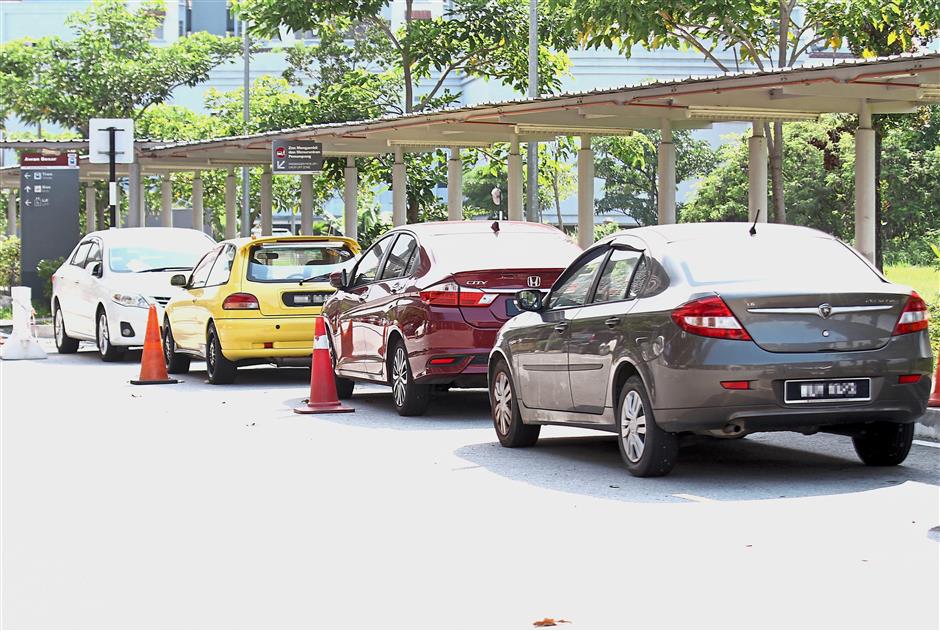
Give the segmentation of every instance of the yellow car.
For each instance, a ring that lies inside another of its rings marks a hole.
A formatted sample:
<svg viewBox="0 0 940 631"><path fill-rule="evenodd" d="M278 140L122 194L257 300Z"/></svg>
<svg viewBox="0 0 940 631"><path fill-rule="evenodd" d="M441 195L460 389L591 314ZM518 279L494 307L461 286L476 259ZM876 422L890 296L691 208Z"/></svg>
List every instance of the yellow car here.
<svg viewBox="0 0 940 631"><path fill-rule="evenodd" d="M165 358L170 373L187 373L192 358L205 359L210 383L221 384L234 382L238 366L266 363L281 365L308 363L312 352L314 322L328 296L336 290L329 283L330 272L351 268L361 248L354 240L341 237L296 236L233 239L222 242L203 257L188 275L176 274L170 283L185 290L166 305L163 325Z"/></svg>

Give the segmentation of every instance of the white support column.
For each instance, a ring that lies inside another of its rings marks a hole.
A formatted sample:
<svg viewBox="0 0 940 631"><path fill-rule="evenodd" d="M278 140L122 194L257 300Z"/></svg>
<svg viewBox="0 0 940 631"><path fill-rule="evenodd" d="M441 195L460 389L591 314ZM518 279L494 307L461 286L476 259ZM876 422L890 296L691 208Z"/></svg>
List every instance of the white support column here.
<svg viewBox="0 0 940 631"><path fill-rule="evenodd" d="M670 224L676 222L676 156L670 120L663 119L661 130L661 140L658 150L658 224Z"/></svg>
<svg viewBox="0 0 940 631"><path fill-rule="evenodd" d="M763 123L754 120L752 124L752 134L748 140L749 159L748 164L749 187L748 198L748 217L750 222L754 222L755 218L761 222L768 222L768 155L767 140L764 134Z"/></svg>
<svg viewBox="0 0 940 631"><path fill-rule="evenodd" d="M349 238L358 239L358 172L354 158L347 156L344 171L344 235Z"/></svg>
<svg viewBox="0 0 940 631"><path fill-rule="evenodd" d="M114 228L126 227L126 221L122 221L121 206L122 189L120 185L120 177L115 184L115 196L114 198L116 211L115 212L115 221Z"/></svg>
<svg viewBox="0 0 940 631"><path fill-rule="evenodd" d="M300 227L300 235L312 235L313 203L313 176L310 174L302 174L300 182L301 186L300 191L300 206L301 210Z"/></svg>
<svg viewBox="0 0 940 631"><path fill-rule="evenodd" d="M236 237L237 231L236 187L235 171L234 167L228 167L227 174L225 180L224 201L225 199L225 239L232 239Z"/></svg>
<svg viewBox="0 0 940 631"><path fill-rule="evenodd" d="M193 229L200 231L204 231L204 210L203 187L203 181L201 175L201 171L196 170L194 173L192 184L192 223Z"/></svg>
<svg viewBox="0 0 940 631"><path fill-rule="evenodd" d="M273 209L272 188L273 184L271 167L268 163L263 170L261 180L261 236L270 236L273 231Z"/></svg>
<svg viewBox="0 0 940 631"><path fill-rule="evenodd" d="M868 103L864 100L859 111L859 127L856 132L855 149L855 247L865 257L874 263L876 246L875 205L875 132L872 128L871 112Z"/></svg>
<svg viewBox="0 0 940 631"><path fill-rule="evenodd" d="M94 232L97 228L96 190L94 182L86 182L85 187L85 206L86 228L86 233Z"/></svg>
<svg viewBox="0 0 940 631"><path fill-rule="evenodd" d="M404 225L407 221L407 179L406 166L403 160L403 149L399 146L394 147L394 161L392 169L393 218L393 225L396 226Z"/></svg>
<svg viewBox="0 0 940 631"><path fill-rule="evenodd" d="M578 243L583 248L589 248L594 242L594 159L590 136L581 136L580 148L578 152L577 161L578 180L577 185L578 213Z"/></svg>
<svg viewBox="0 0 940 631"><path fill-rule="evenodd" d="M449 158L447 162L448 217L448 221L459 221L463 219L462 171L462 166L461 151L459 147L451 147Z"/></svg>
<svg viewBox="0 0 940 631"><path fill-rule="evenodd" d="M17 194L15 189L10 189L7 193L6 205L7 219L7 229L6 234L9 236L16 236L17 232Z"/></svg>
<svg viewBox="0 0 940 631"><path fill-rule="evenodd" d="M518 137L514 135L511 141L510 150L508 158L507 198L508 220L521 221L524 219L523 210L523 192L522 188L523 176L523 168Z"/></svg>
<svg viewBox="0 0 940 631"><path fill-rule="evenodd" d="M143 227L143 218L141 212L141 172L139 162L136 161L128 165L128 210L125 225L128 227Z"/></svg>
<svg viewBox="0 0 940 631"><path fill-rule="evenodd" d="M166 174L162 177L161 186L161 225L165 227L173 227L172 206L173 201L172 190L172 183L171 174Z"/></svg>

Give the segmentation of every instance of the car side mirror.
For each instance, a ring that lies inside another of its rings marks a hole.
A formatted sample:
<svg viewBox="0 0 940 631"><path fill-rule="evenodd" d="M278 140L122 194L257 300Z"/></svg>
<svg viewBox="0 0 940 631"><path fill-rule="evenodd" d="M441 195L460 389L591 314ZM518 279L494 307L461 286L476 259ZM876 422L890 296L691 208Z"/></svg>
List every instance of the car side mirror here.
<svg viewBox="0 0 940 631"><path fill-rule="evenodd" d="M330 285L335 288L340 290L345 289L348 284L348 278L346 269L336 271L332 272L329 276Z"/></svg>
<svg viewBox="0 0 940 631"><path fill-rule="evenodd" d="M182 274L174 274L170 279L170 285L180 287L185 287L187 283L187 279L186 275Z"/></svg>
<svg viewBox="0 0 940 631"><path fill-rule="evenodd" d="M516 303L521 310L535 312L541 311L543 304L543 295L539 290L527 289L516 292Z"/></svg>
<svg viewBox="0 0 940 631"><path fill-rule="evenodd" d="M91 275L97 278L101 278L103 274L102 264L99 260L98 262L93 262L88 270Z"/></svg>

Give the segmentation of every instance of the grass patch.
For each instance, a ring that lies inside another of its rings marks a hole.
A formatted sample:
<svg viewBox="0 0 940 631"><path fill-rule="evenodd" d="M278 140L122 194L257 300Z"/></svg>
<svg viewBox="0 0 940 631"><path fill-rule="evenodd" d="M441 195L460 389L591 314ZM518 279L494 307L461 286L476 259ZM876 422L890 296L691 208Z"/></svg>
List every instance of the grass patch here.
<svg viewBox="0 0 940 631"><path fill-rule="evenodd" d="M927 302L933 304L940 303L940 271L934 268L923 266L901 265L897 266L886 266L884 272L888 279L896 283L912 287Z"/></svg>

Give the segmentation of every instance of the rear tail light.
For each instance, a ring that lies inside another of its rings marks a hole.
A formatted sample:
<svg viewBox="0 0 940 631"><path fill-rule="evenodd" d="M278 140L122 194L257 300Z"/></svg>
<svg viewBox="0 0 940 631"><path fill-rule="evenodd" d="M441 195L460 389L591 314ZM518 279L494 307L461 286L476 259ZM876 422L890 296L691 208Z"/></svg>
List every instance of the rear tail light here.
<svg viewBox="0 0 940 631"><path fill-rule="evenodd" d="M222 308L226 310L256 310L260 308L258 300L254 295L247 293L235 293L226 297L222 304Z"/></svg>
<svg viewBox="0 0 940 631"><path fill-rule="evenodd" d="M733 390L746 390L750 389L750 381L721 381L720 384L724 389Z"/></svg>
<svg viewBox="0 0 940 631"><path fill-rule="evenodd" d="M739 340L751 340L750 336L731 311L725 302L719 296L712 296L688 302L673 311L672 318L681 329L692 334L708 337Z"/></svg>
<svg viewBox="0 0 940 631"><path fill-rule="evenodd" d="M910 384L919 383L921 379L922 375L918 374L909 374L907 375L900 375L898 379L899 384Z"/></svg>
<svg viewBox="0 0 940 631"><path fill-rule="evenodd" d="M916 292L912 292L900 317L894 330L893 335L900 335L924 330L928 328L928 323L929 319L928 308L925 302Z"/></svg>
<svg viewBox="0 0 940 631"><path fill-rule="evenodd" d="M442 306L485 307L491 305L496 298L497 294L483 292L485 291L460 286L456 283L451 281L435 285L420 292L420 298L429 305Z"/></svg>

